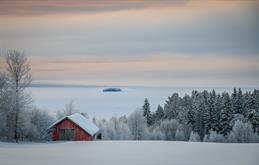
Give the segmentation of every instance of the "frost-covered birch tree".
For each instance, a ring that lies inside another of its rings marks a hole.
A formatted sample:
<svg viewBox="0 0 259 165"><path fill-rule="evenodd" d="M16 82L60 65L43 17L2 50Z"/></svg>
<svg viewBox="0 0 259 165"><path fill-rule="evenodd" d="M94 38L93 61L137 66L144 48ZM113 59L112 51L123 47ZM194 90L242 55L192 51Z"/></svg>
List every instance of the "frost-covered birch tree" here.
<svg viewBox="0 0 259 165"><path fill-rule="evenodd" d="M14 134L14 138L17 143L19 139L19 119L20 111L31 103L31 98L29 94L25 92L26 87L27 87L31 84L32 78L30 65L28 60L25 55L21 52L16 50L12 50L14 51L9 51L6 56L7 72L8 80L12 90L12 103L12 107L11 109L13 113Z"/></svg>
<svg viewBox="0 0 259 165"><path fill-rule="evenodd" d="M133 140L143 140L147 138L147 128L146 123L147 123L146 119L143 115L143 114L142 110L136 109L138 110L136 110L129 116L128 121L128 125L130 130L133 137Z"/></svg>

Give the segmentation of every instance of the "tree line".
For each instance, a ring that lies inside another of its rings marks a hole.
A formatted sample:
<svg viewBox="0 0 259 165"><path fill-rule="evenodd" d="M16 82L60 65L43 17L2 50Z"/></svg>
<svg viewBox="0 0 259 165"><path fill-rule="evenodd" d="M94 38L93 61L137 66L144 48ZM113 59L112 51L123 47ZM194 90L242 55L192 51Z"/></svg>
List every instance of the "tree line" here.
<svg viewBox="0 0 259 165"><path fill-rule="evenodd" d="M234 88L233 92L230 94L226 92L220 93L216 93L215 90L209 92L205 90L201 92L196 91L192 91L192 94L181 97L176 93L172 94L165 102L164 106L158 105L156 111L152 112L150 109L150 105L147 98L144 101L143 106L128 116L114 117L108 120L103 119L95 122L101 129L103 134L103 138L107 140L165 140L188 141L199 141L222 142L259 142L259 90L250 91L243 93L241 89Z"/></svg>

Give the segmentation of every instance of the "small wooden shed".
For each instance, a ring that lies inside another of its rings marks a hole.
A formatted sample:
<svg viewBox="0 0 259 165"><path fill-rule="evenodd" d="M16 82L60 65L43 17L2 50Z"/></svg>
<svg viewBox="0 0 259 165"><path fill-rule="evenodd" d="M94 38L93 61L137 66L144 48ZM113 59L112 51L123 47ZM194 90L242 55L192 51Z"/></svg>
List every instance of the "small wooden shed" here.
<svg viewBox="0 0 259 165"><path fill-rule="evenodd" d="M59 120L55 122L49 127L49 131L51 136L51 138L53 141L60 140L64 140L83 141L87 141L94 140L99 130L99 128L89 119L88 119L79 113L76 113L69 116L64 117Z"/></svg>

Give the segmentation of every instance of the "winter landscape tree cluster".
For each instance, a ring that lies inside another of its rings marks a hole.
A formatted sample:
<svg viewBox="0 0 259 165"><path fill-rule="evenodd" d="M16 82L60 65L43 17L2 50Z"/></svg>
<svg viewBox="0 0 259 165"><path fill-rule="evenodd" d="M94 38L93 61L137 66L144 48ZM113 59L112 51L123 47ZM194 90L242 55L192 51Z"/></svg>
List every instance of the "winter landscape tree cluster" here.
<svg viewBox="0 0 259 165"><path fill-rule="evenodd" d="M248 92L242 93L242 90L234 88L234 90L232 94L225 92L218 94L214 91L209 92L205 90L201 92L193 91L191 95L187 95L180 97L176 92L165 101L164 109L160 104L155 112L151 112L148 100L145 99L143 107L137 110L127 117L126 116L118 117L113 117L109 120L100 120L96 122L101 129L104 139L109 140L123 140L127 139L136 140L165 140L188 141L226 142L258 142L259 124L259 91Z"/></svg>
<svg viewBox="0 0 259 165"><path fill-rule="evenodd" d="M28 60L24 54L18 51L9 51L5 57L6 61L6 71L0 73L0 132L0 141L11 141L28 140L33 141L40 140L44 139L45 131L48 126L53 122L53 118L45 111L34 108L31 94L25 89L31 84L32 78L30 67Z"/></svg>

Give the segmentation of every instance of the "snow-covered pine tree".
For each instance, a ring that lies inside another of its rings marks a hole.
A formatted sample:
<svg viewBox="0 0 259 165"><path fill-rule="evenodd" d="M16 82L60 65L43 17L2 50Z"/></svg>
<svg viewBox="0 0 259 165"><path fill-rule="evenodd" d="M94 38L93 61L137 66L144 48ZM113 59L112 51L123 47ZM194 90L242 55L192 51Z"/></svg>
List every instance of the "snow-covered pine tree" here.
<svg viewBox="0 0 259 165"><path fill-rule="evenodd" d="M195 105L193 106L194 108L195 113L196 111L195 116L195 120L194 131L198 133L200 138L201 138L200 140L204 139L205 131L204 126L205 128L204 121L204 115L205 103L203 95L205 94L201 93L200 93L196 99L195 99L193 103Z"/></svg>
<svg viewBox="0 0 259 165"><path fill-rule="evenodd" d="M246 117L248 121L252 124L253 130L254 132L258 132L259 126L259 113L258 104L259 100L258 99L257 101L258 97L255 89L253 92L254 93L249 93L249 96L246 101L246 107L247 115Z"/></svg>
<svg viewBox="0 0 259 165"><path fill-rule="evenodd" d="M171 119L175 119L177 117L179 109L179 105L180 99L178 93L174 93L171 97L168 97L168 101L167 99L164 107L164 110L166 118Z"/></svg>
<svg viewBox="0 0 259 165"><path fill-rule="evenodd" d="M222 108L220 122L221 126L220 126L221 128L220 133L225 136L231 131L231 127L230 123L233 118L233 115L231 106L231 102L229 94L224 92L222 95L222 103L223 107Z"/></svg>
<svg viewBox="0 0 259 165"><path fill-rule="evenodd" d="M195 122L196 122L195 118L197 111L197 104L198 96L199 96L197 91L192 91L191 102L191 108L188 110L187 115L188 121L188 125L191 125L192 129L193 131L195 127Z"/></svg>
<svg viewBox="0 0 259 165"><path fill-rule="evenodd" d="M220 121L221 115L221 111L223 106L222 103L223 102L222 99L221 95L219 93L216 97L216 101L215 106L216 110L215 108L216 113L215 111L216 115L216 119L217 123L215 127L215 131L218 132L221 130L221 125Z"/></svg>
<svg viewBox="0 0 259 165"><path fill-rule="evenodd" d="M232 107L232 112L235 114L240 114L244 115L243 110L243 98L242 91L239 87L238 92L236 89L235 87L231 97Z"/></svg>
<svg viewBox="0 0 259 165"><path fill-rule="evenodd" d="M147 127L148 126L152 125L152 118L150 109L150 105L148 99L146 98L145 97L144 104L142 107L143 111L143 115L146 119L147 123Z"/></svg>
<svg viewBox="0 0 259 165"><path fill-rule="evenodd" d="M155 121L158 121L163 119L164 117L164 111L161 105L158 105L157 109L154 115Z"/></svg>
<svg viewBox="0 0 259 165"><path fill-rule="evenodd" d="M257 109L251 109L247 117L248 121L252 124L253 130L256 134L257 133L259 129L259 113L255 110Z"/></svg>
<svg viewBox="0 0 259 165"><path fill-rule="evenodd" d="M241 88L238 89L237 102L236 101L237 106L236 104L237 113L239 113L245 116L243 109L243 96Z"/></svg>
<svg viewBox="0 0 259 165"><path fill-rule="evenodd" d="M253 91L253 95L255 102L254 103L255 105L254 106L257 112L259 112L259 90L254 89L256 90Z"/></svg>
<svg viewBox="0 0 259 165"><path fill-rule="evenodd" d="M186 109L191 109L192 103L192 98L188 95L187 94L181 99L180 100L180 107L184 107Z"/></svg>
<svg viewBox="0 0 259 165"><path fill-rule="evenodd" d="M217 129L217 117L216 100L216 94L214 88L211 94L210 92L208 97L207 93L204 97L205 97L205 100L208 100L207 106L205 106L204 117L205 127L205 131L207 135L212 129L212 131L216 131ZM205 103L206 105L206 102Z"/></svg>
<svg viewBox="0 0 259 165"><path fill-rule="evenodd" d="M252 95L251 97L251 92L245 92L243 95L243 108L244 116L246 119L251 108L251 99Z"/></svg>
<svg viewBox="0 0 259 165"><path fill-rule="evenodd" d="M237 112L236 106L237 98L237 91L235 87L233 90L233 92L231 96L231 102L232 112L235 113Z"/></svg>

